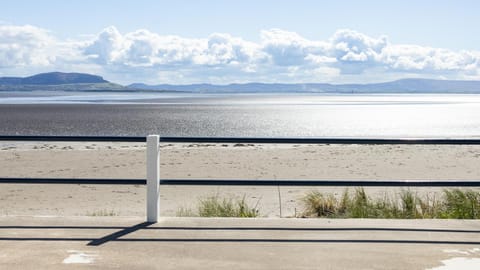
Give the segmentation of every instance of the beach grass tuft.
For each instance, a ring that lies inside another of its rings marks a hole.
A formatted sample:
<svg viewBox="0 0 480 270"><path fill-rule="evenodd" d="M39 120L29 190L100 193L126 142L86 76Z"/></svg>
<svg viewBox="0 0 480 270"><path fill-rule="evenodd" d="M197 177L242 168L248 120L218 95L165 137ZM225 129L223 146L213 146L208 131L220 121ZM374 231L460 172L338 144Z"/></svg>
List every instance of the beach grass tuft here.
<svg viewBox="0 0 480 270"><path fill-rule="evenodd" d="M471 190L465 191L458 189L444 191L445 202L444 211L440 214L442 214L442 218L467 219L476 219L480 218L480 192L476 192Z"/></svg>
<svg viewBox="0 0 480 270"><path fill-rule="evenodd" d="M177 216L186 217L190 216L209 217L237 217L244 218L259 217L258 201L255 206L248 205L245 199L245 195L242 199L225 198L221 198L217 195L214 195L199 199L198 207L196 212L191 209L187 208L180 208L177 212Z"/></svg>
<svg viewBox="0 0 480 270"><path fill-rule="evenodd" d="M471 190L451 189L445 189L441 197L439 198L427 195L422 198L410 190L403 190L400 194L399 198L391 198L386 194L381 198L374 199L368 196L363 188L357 188L353 193L346 189L341 198L337 198L334 194L325 194L318 191L311 191L303 197L304 211L301 216L306 217L341 218L379 218L402 219L422 219L426 218L455 219L478 219L480 216L480 192Z"/></svg>
<svg viewBox="0 0 480 270"><path fill-rule="evenodd" d="M177 210L176 215L178 217L194 217L199 215L193 211L193 210L189 208L182 207Z"/></svg>
<svg viewBox="0 0 480 270"><path fill-rule="evenodd" d="M98 210L91 212L87 212L86 216L92 216L96 217L103 216L118 216L118 212L117 214L114 210L110 210L102 209L103 210Z"/></svg>

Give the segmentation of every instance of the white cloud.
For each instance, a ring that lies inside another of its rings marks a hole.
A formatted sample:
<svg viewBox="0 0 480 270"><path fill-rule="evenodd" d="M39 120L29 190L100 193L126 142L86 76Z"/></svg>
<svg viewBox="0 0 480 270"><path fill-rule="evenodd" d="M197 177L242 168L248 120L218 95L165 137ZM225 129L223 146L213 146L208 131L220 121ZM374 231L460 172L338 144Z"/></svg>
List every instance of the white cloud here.
<svg viewBox="0 0 480 270"><path fill-rule="evenodd" d="M426 73L447 72L460 74L471 71L478 71L480 67L479 62L480 58L478 52L469 52L465 51L457 52L444 49L425 47L414 45L393 45L388 47L383 56L384 63L392 70L397 71L416 71L420 73Z"/></svg>
<svg viewBox="0 0 480 270"><path fill-rule="evenodd" d="M382 36L376 39L352 30L338 30L329 41L334 49L334 55L342 61L352 61L357 62L374 61L378 60L383 51L387 45L387 36Z"/></svg>
<svg viewBox="0 0 480 270"><path fill-rule="evenodd" d="M117 62L126 49L127 42L115 27L111 26L106 28L98 35L94 41L89 44L85 49L84 53L87 55L95 62L102 65L109 64Z"/></svg>
<svg viewBox="0 0 480 270"><path fill-rule="evenodd" d="M261 32L262 46L263 46L262 50L269 55L273 63L273 64L281 66L299 66L309 64L309 60L316 59L317 61L322 58L316 58L316 56L324 57L328 47L328 43L317 41L310 41L293 32L284 31L279 29L273 29L269 30L265 30Z"/></svg>
<svg viewBox="0 0 480 270"><path fill-rule="evenodd" d="M47 66L55 61L55 55L52 50L55 45L55 41L48 31L34 26L27 25L23 26L5 25L0 25L0 68L6 68L18 66L26 66L30 65L37 66Z"/></svg>
<svg viewBox="0 0 480 270"><path fill-rule="evenodd" d="M39 71L61 70L99 73L108 79L124 83L136 81L145 81L151 83L179 83L208 82L223 83L253 81L274 82L316 82L329 81L333 82L360 81L381 81L385 78L396 78L413 76L458 79L480 79L480 51L460 51L415 45L391 44L386 36L372 37L356 31L345 29L336 31L328 40L308 40L297 33L278 29L263 30L260 34L260 42L252 42L224 33L214 33L204 38L187 38L171 35L161 35L142 29L128 33L122 33L113 26L107 27L97 35L80 37L76 40L60 40L47 30L33 26L0 25L0 72L4 74L9 72L27 74Z"/></svg>

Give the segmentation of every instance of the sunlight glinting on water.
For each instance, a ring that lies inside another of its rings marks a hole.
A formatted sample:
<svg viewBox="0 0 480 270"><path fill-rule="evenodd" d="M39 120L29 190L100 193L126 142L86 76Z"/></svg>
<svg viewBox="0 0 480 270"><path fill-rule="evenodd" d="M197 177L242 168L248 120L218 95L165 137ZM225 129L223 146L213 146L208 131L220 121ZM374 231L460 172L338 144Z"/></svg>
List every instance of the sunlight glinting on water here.
<svg viewBox="0 0 480 270"><path fill-rule="evenodd" d="M0 104L11 104L6 106L20 106L14 110L10 107L4 107L9 112L8 123L15 119L15 125L4 125L5 132L11 134L51 133L69 135L69 130L88 134L139 135L154 131L165 136L243 136L278 137L480 137L480 96L464 94L376 94L354 95L294 94L215 94L101 93L66 93L44 94L0 97ZM29 110L36 106L34 116L26 119L22 115ZM66 109L65 104L69 104L73 107ZM78 120L71 122L72 117ZM76 110L76 114L68 116ZM116 106L101 106L107 104ZM68 130L64 125L68 123Z"/></svg>

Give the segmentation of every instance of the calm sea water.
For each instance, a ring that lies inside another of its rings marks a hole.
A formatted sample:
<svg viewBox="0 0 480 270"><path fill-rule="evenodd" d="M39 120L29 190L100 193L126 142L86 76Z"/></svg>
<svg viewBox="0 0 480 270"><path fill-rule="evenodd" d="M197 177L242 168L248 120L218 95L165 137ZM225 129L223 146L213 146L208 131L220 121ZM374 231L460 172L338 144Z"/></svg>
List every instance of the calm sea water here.
<svg viewBox="0 0 480 270"><path fill-rule="evenodd" d="M4 93L0 94L0 134L11 135L143 135L157 133L166 136L242 136L265 137L480 137L480 95L434 94L350 95L274 94L198 94L98 93L94 94L76 93Z"/></svg>

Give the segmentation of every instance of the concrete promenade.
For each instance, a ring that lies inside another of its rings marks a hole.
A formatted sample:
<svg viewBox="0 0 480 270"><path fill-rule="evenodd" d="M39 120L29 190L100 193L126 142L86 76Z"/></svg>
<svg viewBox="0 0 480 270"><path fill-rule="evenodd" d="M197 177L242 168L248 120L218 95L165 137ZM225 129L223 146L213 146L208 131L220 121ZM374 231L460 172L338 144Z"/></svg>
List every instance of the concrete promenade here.
<svg viewBox="0 0 480 270"><path fill-rule="evenodd" d="M163 218L156 224L145 223L139 218L117 217L55 217L1 216L0 221L0 269L413 269L480 269L480 221L440 220L300 219Z"/></svg>

